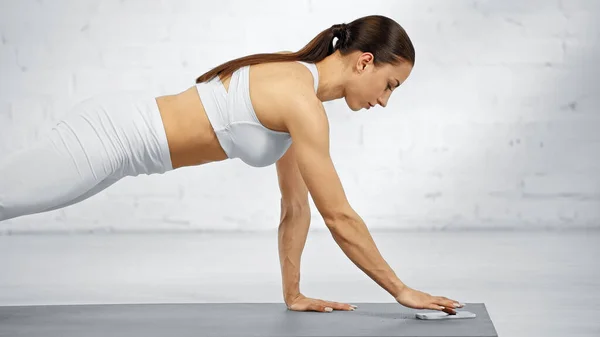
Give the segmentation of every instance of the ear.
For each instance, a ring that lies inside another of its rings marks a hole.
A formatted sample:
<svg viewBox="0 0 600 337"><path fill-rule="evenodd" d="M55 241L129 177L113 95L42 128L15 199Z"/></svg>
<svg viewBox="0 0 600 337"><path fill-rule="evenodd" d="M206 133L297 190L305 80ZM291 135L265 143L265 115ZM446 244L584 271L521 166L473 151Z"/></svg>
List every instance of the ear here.
<svg viewBox="0 0 600 337"><path fill-rule="evenodd" d="M373 64L374 57L372 53L368 52L364 52L358 57L357 64L357 69L359 73L363 71L368 67L366 66L372 66Z"/></svg>

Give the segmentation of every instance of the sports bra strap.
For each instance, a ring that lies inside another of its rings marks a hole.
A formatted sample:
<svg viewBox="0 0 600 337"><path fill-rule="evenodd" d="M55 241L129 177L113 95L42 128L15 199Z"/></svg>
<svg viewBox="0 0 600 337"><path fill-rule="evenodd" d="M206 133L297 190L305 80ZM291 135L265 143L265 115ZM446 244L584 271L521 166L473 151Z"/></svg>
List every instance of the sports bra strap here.
<svg viewBox="0 0 600 337"><path fill-rule="evenodd" d="M314 82L314 89L316 93L318 89L318 83L319 77L318 70L316 66L316 64L302 61L296 61L306 66L311 72L313 76Z"/></svg>

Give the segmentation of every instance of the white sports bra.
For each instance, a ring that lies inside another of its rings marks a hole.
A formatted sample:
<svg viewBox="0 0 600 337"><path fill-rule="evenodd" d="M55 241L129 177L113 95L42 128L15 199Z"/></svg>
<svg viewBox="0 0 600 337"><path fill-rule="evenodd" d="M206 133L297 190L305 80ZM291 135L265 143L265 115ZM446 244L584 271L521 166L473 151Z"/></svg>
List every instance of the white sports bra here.
<svg viewBox="0 0 600 337"><path fill-rule="evenodd" d="M263 167L273 164L285 154L292 141L289 133L271 130L262 125L256 115L249 94L249 66L245 66L238 69L232 74L228 90L224 87L218 76L209 81L196 84L197 91L204 106L209 120L215 132L219 142L229 159L238 158L248 165L255 167ZM318 71L315 64L297 61L307 67L313 74L315 93L318 87Z"/></svg>

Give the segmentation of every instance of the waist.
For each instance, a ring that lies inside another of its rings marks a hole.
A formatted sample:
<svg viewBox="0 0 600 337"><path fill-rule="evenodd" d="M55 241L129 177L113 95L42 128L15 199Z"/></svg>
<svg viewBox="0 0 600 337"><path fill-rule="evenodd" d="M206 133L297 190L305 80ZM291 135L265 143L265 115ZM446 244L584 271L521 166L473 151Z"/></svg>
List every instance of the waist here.
<svg viewBox="0 0 600 337"><path fill-rule="evenodd" d="M162 115L169 145L174 168L197 165L215 161L219 161L227 158L219 144L207 116L206 110L194 87L190 87L189 89L177 95L157 97L158 105Z"/></svg>

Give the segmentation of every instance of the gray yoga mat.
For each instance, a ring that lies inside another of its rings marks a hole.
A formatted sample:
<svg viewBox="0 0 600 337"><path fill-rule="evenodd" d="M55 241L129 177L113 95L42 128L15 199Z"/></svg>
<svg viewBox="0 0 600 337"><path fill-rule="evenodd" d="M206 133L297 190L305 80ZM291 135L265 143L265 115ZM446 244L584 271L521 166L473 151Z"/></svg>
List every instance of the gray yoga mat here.
<svg viewBox="0 0 600 337"><path fill-rule="evenodd" d="M288 311L283 303L204 303L182 304L116 304L82 305L16 306L0 306L0 336L42 336L46 337L123 336L131 337L178 336L208 337L215 336L259 336L263 337L286 336L472 336L498 336L483 302L467 304L461 310L477 313L477 318L436 320L422 320L415 318L415 313L431 311L407 308L396 303L353 303L359 307L356 311L336 311L328 313Z"/></svg>

